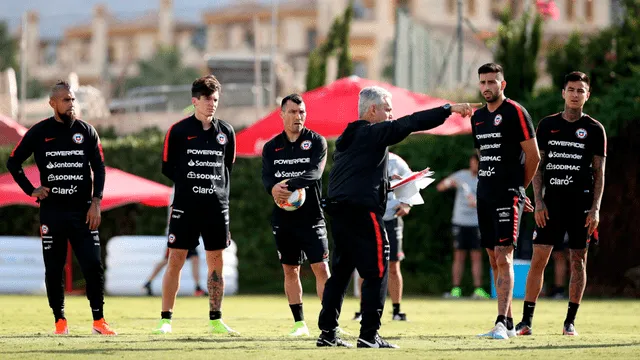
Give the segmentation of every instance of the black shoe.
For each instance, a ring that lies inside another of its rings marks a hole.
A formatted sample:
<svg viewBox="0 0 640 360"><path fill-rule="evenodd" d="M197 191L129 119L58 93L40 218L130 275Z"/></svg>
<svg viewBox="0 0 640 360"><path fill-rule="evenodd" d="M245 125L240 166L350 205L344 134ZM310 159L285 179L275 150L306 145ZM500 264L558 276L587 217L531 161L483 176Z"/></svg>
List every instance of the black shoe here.
<svg viewBox="0 0 640 360"><path fill-rule="evenodd" d="M376 333L375 337L371 340L367 340L360 338L357 341L357 348L400 348L397 345L388 343L386 340L382 339L380 335Z"/></svg>
<svg viewBox="0 0 640 360"><path fill-rule="evenodd" d="M147 296L153 296L151 285L151 283L147 283L142 287L146 289Z"/></svg>
<svg viewBox="0 0 640 360"><path fill-rule="evenodd" d="M318 347L341 347L352 348L353 345L343 340L336 336L332 337L324 332L323 331L317 340L316 345Z"/></svg>
<svg viewBox="0 0 640 360"><path fill-rule="evenodd" d="M407 318L405 313L397 313L392 316L392 320L399 321L407 321Z"/></svg>
<svg viewBox="0 0 640 360"><path fill-rule="evenodd" d="M574 324L570 323L565 323L563 327L563 335L572 336L578 336L578 333L575 328Z"/></svg>
<svg viewBox="0 0 640 360"><path fill-rule="evenodd" d="M516 325L515 330L517 336L523 336L532 335L532 327L524 322L521 322Z"/></svg>
<svg viewBox="0 0 640 360"><path fill-rule="evenodd" d="M360 312L356 312L352 320L357 321L361 321L362 319L362 313Z"/></svg>

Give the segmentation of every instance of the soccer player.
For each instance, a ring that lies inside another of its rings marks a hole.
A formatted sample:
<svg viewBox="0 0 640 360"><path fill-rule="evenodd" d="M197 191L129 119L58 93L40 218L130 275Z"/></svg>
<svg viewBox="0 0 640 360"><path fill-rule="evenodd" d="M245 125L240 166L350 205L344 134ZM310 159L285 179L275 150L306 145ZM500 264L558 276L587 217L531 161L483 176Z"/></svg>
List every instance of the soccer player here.
<svg viewBox="0 0 640 360"><path fill-rule="evenodd" d="M465 258L468 251L470 255L473 280L475 288L472 298L489 298L490 296L482 287L482 256L476 206L477 201L476 196L478 177L477 179L479 156L474 153L469 160L469 168L460 170L442 180L437 186L437 190L442 192L452 188L457 188L452 219L452 234L454 238L454 252L452 268L452 277L453 287L448 296L454 298L459 298L463 295L460 286L464 269Z"/></svg>
<svg viewBox="0 0 640 360"><path fill-rule="evenodd" d="M302 285L300 279L300 266L308 259L316 279L316 291L321 300L325 283L330 275L327 262L329 254L327 234L324 216L320 203L322 191L322 177L326 162L327 152L327 143L324 137L305 127L306 107L301 95L292 94L285 97L281 103L281 115L285 129L264 145L262 156L262 180L266 191L278 202L287 201L293 190L306 189L306 199L303 205L295 211L285 211L274 204L272 216L272 228L280 261L284 272L284 288L294 320L294 326L289 336L309 336L309 330L304 319L302 299Z"/></svg>
<svg viewBox="0 0 640 360"><path fill-rule="evenodd" d="M207 284L209 295L209 307L210 331L215 334L227 334L234 335L238 333L223 323L221 307L224 289L223 264L223 250L231 244L229 225L229 199L230 177L235 159L235 134L231 125L224 121L213 117L220 101L221 86L215 76L207 75L194 81L192 85L192 103L196 111L193 115L172 125L166 133L162 157L162 173L173 181L175 186L175 196L172 206L168 237L169 259L163 282L161 322L154 333L159 334L172 332L171 321L181 273L189 249L195 249L199 243L199 237L202 236L208 269Z"/></svg>
<svg viewBox="0 0 640 360"><path fill-rule="evenodd" d="M426 130L439 126L454 112L467 116L473 112L470 104L447 105L433 109L417 112L394 121L387 121L392 119L391 94L383 88L374 86L362 89L359 94L358 112L360 120L350 123L336 142L335 161L329 175L328 195L326 210L330 217L334 242L332 265L332 275L326 283L318 323L321 333L316 343L317 347L353 346L336 336L343 298L355 268L364 280L362 287L362 317L360 333L357 346L363 348L397 348L378 335L387 290L389 245L382 219L385 210L389 182L387 172L388 146L398 143L415 131Z"/></svg>
<svg viewBox="0 0 640 360"><path fill-rule="evenodd" d="M564 111L544 118L538 125L537 136L540 141L541 162L533 182L535 196L535 218L537 227L534 233L533 257L527 279L523 318L516 328L518 335L532 335L532 320L537 299L543 283L543 274L554 245L561 245L566 231L569 237L570 266L569 305L563 328L563 335L574 336L578 335L574 325L575 318L586 286L586 265L588 245L599 224L599 212L604 186L605 161L607 140L605 130L599 122L583 112L583 107L590 94L590 81L588 76L580 71L566 74L562 96L565 101Z"/></svg>
<svg viewBox="0 0 640 360"><path fill-rule="evenodd" d="M390 247L389 260L389 265L388 286L393 308L392 320L401 321L407 321L406 314L400 311L400 305L402 297L403 287L403 279L400 267L400 263L405 257L402 246L404 225L403 221L403 217L409 214L412 205L399 201L396 197L394 191L388 191L386 209L383 217L384 225L388 238ZM394 179L398 180L407 177L413 173L407 163L401 157L396 154L389 152L388 165L387 171L389 179ZM362 304L360 311L355 313L354 320L362 320ZM359 285L361 289L363 278L359 278Z"/></svg>
<svg viewBox="0 0 640 360"><path fill-rule="evenodd" d="M195 285L194 296L201 296L206 295L205 291L200 287L199 278L200 280L199 271L199 255L196 249L189 249L187 253L186 259L191 261L192 269L192 274ZM169 248L166 248L165 254L162 260L157 263L154 267L151 274L145 283L143 287L145 289L148 296L152 296L153 294L151 283L164 267L167 265L169 256ZM169 233L169 229L168 225L171 218L171 206L169 209L167 227L165 233L166 237ZM172 203L175 195L175 187L174 187L170 197L170 203Z"/></svg>
<svg viewBox="0 0 640 360"><path fill-rule="evenodd" d="M540 158L531 119L526 110L516 102L505 97L504 92L506 85L502 66L489 62L478 69L480 91L488 105L477 110L471 120L475 146L479 153L480 160L478 173L477 204L478 221L481 234L481 244L487 250L495 281L498 300L498 314L494 327L490 332L480 335L496 339L505 339L515 336L511 307L514 283L513 254L517 243L520 220L526 202L527 212L533 209L524 192L533 178Z"/></svg>
<svg viewBox="0 0 640 360"><path fill-rule="evenodd" d="M40 205L40 231L42 240L47 297L55 319L55 334L68 334L68 327L64 311L64 290L63 269L66 264L68 240L76 256L86 280L86 291L93 315L92 333L106 335L117 335L106 322L103 315L104 293L104 272L101 260L101 250L98 230L101 220L100 206L105 182L105 165L99 137L94 127L76 117L76 100L74 92L66 81L59 81L51 88L49 104L54 111L54 115L32 126L13 150L6 164L14 179L25 193L36 198ZM21 165L33 154L40 174L41 187L35 188L25 175Z"/></svg>

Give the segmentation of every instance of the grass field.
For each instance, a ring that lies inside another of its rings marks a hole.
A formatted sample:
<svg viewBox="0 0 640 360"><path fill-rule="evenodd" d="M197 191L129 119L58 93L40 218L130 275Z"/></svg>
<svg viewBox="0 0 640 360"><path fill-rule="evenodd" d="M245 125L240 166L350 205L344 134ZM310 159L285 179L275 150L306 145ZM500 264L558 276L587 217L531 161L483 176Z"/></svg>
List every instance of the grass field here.
<svg viewBox="0 0 640 360"><path fill-rule="evenodd" d="M503 341L480 339L473 335L489 330L495 317L496 305L494 301L450 300L412 298L403 301L403 311L408 314L409 322L391 322L389 301L383 318L382 335L402 348L397 350L329 349L315 347L317 317L320 307L316 298L305 297L305 317L313 335L309 339L289 338L285 336L292 326L291 315L284 296L244 296L228 297L224 303L224 320L241 334L240 338L214 336L207 333L208 301L204 298L178 297L173 323L173 334L162 336L149 335L159 319L160 298L107 297L105 311L106 319L120 333L116 338L91 335L90 311L85 297L68 297L66 307L70 336L52 336L53 318L44 296L0 296L0 359L29 358L57 359L102 358L169 359L231 358L236 359L326 359L431 358L438 359L461 358L488 359L516 357L525 358L605 359L612 358L636 359L640 357L640 301L623 300L617 301L585 300L580 310L575 324L581 336L572 338L560 336L567 305L566 301L542 301L537 305L534 326L535 335ZM341 327L357 336L359 324L350 320L357 307L357 300L348 297L345 303ZM514 310L516 321L520 318L522 301L516 300ZM346 337L354 343L355 339Z"/></svg>

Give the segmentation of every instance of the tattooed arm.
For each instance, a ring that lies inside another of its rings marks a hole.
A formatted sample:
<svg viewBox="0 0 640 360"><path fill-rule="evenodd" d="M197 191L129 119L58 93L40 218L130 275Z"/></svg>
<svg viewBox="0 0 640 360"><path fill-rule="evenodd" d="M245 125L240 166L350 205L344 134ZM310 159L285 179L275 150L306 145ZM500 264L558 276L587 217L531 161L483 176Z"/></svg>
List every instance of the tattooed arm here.
<svg viewBox="0 0 640 360"><path fill-rule="evenodd" d="M604 187L604 180L605 164L606 158L602 156L594 155L592 165L594 173L594 186L593 197L594 195L592 206L587 217L585 227L589 227L588 233L591 235L597 227L599 223L599 213Z"/></svg>
<svg viewBox="0 0 640 360"><path fill-rule="evenodd" d="M535 208L535 212L534 216L536 223L539 227L543 227L546 225L546 221L549 217L548 215L548 211L544 202L542 193L543 189L544 177L544 171L546 164L546 151L540 149L540 160L537 171L534 176L532 181L534 190Z"/></svg>

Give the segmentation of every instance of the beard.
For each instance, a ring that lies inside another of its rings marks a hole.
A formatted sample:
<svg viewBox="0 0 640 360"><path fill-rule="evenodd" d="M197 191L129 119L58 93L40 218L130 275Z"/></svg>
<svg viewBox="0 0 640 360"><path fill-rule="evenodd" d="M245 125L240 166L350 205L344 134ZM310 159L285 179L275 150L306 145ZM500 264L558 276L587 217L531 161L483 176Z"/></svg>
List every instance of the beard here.
<svg viewBox="0 0 640 360"><path fill-rule="evenodd" d="M497 101L499 97L499 95L491 92L491 96L488 99L485 97L486 102L489 103L493 103ZM483 95L484 97L484 94Z"/></svg>
<svg viewBox="0 0 640 360"><path fill-rule="evenodd" d="M71 125L75 119L75 113L70 111L71 112L63 113L58 112L57 114L60 119L63 120L64 124L68 126L72 126Z"/></svg>

